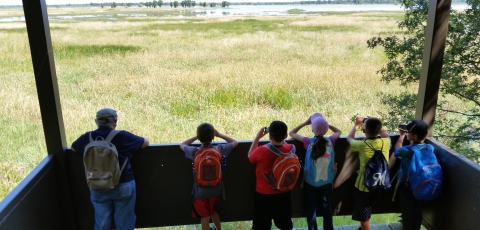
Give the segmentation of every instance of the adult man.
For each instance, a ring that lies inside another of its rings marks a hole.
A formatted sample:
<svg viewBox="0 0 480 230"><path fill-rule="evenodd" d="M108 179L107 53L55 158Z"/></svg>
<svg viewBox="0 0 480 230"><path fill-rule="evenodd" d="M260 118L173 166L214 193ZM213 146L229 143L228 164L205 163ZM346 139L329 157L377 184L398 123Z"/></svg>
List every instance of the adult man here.
<svg viewBox="0 0 480 230"><path fill-rule="evenodd" d="M90 195L91 201L94 207L95 215L95 230L110 230L112 215L113 215L117 229L121 229L130 230L134 229L136 217L134 211L136 196L136 190L133 172L130 162L130 158L131 154L142 148L148 147L149 143L147 139L133 134L127 131L121 131L114 136L111 142L116 148L118 152L119 165L122 166L126 160L127 162L121 174L119 184L112 189L105 191L90 190ZM95 122L99 128L91 132L87 132L79 137L72 145L72 150L80 154L84 154L85 147L90 143L90 134L93 141L98 137L106 138L110 132L116 128L118 117L116 111L110 108L104 108L97 111Z"/></svg>

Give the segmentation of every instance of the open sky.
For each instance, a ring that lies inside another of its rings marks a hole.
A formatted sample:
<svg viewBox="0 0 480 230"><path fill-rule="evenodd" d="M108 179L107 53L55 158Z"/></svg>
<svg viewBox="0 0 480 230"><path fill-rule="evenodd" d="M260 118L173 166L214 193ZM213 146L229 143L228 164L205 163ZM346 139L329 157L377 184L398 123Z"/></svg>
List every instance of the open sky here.
<svg viewBox="0 0 480 230"><path fill-rule="evenodd" d="M121 3L128 3L126 2L134 3L143 2L154 1L152 0L46 0L46 4L48 5L65 4L79 4L100 3L108 3L112 2ZM277 2L284 2L301 1L299 0L232 0L229 2L272 2L270 1ZM22 0L0 0L0 5L22 5ZM224 0L222 0L207 0L207 2L220 2ZM170 0L163 0L165 2L170 2Z"/></svg>

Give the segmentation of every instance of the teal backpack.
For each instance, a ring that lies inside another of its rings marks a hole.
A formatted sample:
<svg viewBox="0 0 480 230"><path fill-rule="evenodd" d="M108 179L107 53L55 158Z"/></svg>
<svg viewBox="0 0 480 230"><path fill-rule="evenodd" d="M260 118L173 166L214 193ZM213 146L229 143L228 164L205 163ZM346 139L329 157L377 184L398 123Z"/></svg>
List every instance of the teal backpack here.
<svg viewBox="0 0 480 230"><path fill-rule="evenodd" d="M328 142L326 145L326 153L320 157L315 160L311 158L312 146L317 139L315 136L310 139L310 144L307 149L305 158L304 173L305 182L313 186L318 187L328 184L333 182L336 170L335 163L335 155L333 145L328 137L324 137Z"/></svg>

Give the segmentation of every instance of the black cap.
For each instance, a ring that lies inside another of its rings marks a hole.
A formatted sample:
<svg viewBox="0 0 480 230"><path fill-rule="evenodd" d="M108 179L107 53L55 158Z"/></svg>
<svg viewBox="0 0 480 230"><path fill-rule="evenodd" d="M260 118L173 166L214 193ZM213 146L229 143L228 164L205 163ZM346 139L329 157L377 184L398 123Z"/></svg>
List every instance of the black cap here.
<svg viewBox="0 0 480 230"><path fill-rule="evenodd" d="M273 121L270 125L268 129L268 132L273 136L283 136L287 135L288 129L287 125L284 122L280 121Z"/></svg>
<svg viewBox="0 0 480 230"><path fill-rule="evenodd" d="M405 125L399 125L399 130L402 131L409 133L415 134L419 136L426 136L428 132L428 125L422 120L412 120L409 124Z"/></svg>

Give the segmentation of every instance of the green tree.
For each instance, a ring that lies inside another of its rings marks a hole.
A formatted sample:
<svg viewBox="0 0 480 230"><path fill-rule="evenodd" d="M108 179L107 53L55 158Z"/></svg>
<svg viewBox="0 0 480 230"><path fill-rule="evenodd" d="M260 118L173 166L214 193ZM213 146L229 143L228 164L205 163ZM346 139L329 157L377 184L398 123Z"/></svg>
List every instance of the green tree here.
<svg viewBox="0 0 480 230"><path fill-rule="evenodd" d="M154 0L152 3L153 8L157 8L156 7L158 3L158 2Z"/></svg>
<svg viewBox="0 0 480 230"><path fill-rule="evenodd" d="M115 2L112 2L111 7L112 8L116 8L117 6Z"/></svg>
<svg viewBox="0 0 480 230"><path fill-rule="evenodd" d="M173 4L173 5L176 9L179 5L179 2L178 1L174 1Z"/></svg>
<svg viewBox="0 0 480 230"><path fill-rule="evenodd" d="M211 4L210 2L210 7L216 7L216 3L212 2Z"/></svg>
<svg viewBox="0 0 480 230"><path fill-rule="evenodd" d="M222 1L221 3L221 7L225 7L223 8L230 6L230 2L226 1Z"/></svg>
<svg viewBox="0 0 480 230"><path fill-rule="evenodd" d="M161 0L159 0L157 3L160 8L163 4L163 1Z"/></svg>
<svg viewBox="0 0 480 230"><path fill-rule="evenodd" d="M468 8L464 11L451 11L446 42L444 61L441 78L439 98L435 122L434 137L458 152L463 154L475 162L480 163L480 54L480 0L467 0ZM406 32L400 38L396 35L374 37L367 42L369 48L383 47L389 62L378 71L385 83L396 82L407 89L418 84L421 68L429 0L400 0L406 11L403 20L398 22L399 28ZM413 118L417 99L416 92L406 90L400 95L382 95L383 103L390 105L390 110L383 117L387 125L392 129L400 123L404 123L409 118Z"/></svg>

